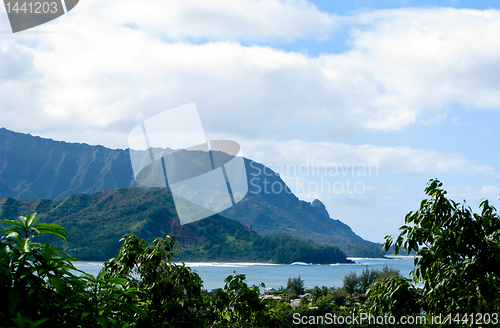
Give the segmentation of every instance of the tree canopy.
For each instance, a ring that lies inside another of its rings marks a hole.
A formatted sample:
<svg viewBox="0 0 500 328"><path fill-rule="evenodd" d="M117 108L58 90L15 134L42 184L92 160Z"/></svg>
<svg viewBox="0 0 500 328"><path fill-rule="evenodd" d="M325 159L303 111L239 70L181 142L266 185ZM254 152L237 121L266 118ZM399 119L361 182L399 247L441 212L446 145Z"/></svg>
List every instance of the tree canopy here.
<svg viewBox="0 0 500 328"><path fill-rule="evenodd" d="M413 281L402 277L389 279L382 283L375 284L369 293L369 309L374 312L399 314L424 312L430 315L454 316L458 314L498 313L500 309L500 301L498 297L500 290L500 219L494 207L486 200L481 201L479 214L474 212L466 203L460 204L446 197L447 193L436 178L430 181L424 191L429 198L422 201L418 210L410 212L405 219L405 224L400 229L401 233L397 237L387 236L384 246L387 251L393 245L396 254L403 250L409 253L415 251L415 268L411 273ZM470 319L469 322L461 322L462 325L472 324Z"/></svg>

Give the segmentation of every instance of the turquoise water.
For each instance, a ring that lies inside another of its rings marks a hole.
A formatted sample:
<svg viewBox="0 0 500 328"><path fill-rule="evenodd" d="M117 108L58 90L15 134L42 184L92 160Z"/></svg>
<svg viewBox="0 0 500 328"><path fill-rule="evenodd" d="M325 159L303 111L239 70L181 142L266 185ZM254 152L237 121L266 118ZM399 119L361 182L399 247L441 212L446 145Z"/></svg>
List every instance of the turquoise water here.
<svg viewBox="0 0 500 328"><path fill-rule="evenodd" d="M311 288L315 286L340 287L343 285L343 280L344 276L351 272L361 273L365 268L372 269L380 269L386 265L400 271L402 275L408 277L410 272L414 267L413 256L400 256L381 259L357 258L351 258L356 264L314 265L301 264L283 265L248 263L185 263L199 274L203 281L203 285L205 289L210 290L224 286L224 279L234 271L245 274L249 285L263 283L268 287L278 288L281 286L285 286L289 277L297 277L300 275L304 282L305 288ZM96 275L102 267L102 262L82 262L74 264L78 269L91 274Z"/></svg>

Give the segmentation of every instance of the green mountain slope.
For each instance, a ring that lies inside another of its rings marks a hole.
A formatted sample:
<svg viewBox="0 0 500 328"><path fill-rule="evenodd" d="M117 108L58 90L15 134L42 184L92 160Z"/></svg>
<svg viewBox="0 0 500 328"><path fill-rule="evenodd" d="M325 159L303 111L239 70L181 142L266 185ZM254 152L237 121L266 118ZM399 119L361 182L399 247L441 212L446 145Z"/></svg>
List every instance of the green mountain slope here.
<svg viewBox="0 0 500 328"><path fill-rule="evenodd" d="M117 241L126 234L131 233L150 241L157 237L161 237L171 233L182 246L181 251L175 254L175 259L185 261L247 261L281 263L303 262L318 263L348 263L347 256L336 247L317 244L284 234L261 236L240 223L218 215L186 225L179 225L170 192L165 189L144 190L137 188L123 188L111 191L105 191L93 194L75 194L62 200L15 200L11 198L0 198L0 219L9 219L35 212L47 223L57 223L67 229L68 243L62 243L58 239L47 237L43 242L51 242L81 260L105 260L116 255L121 243Z"/></svg>
<svg viewBox="0 0 500 328"><path fill-rule="evenodd" d="M380 244L367 241L355 234L350 227L339 220L331 219L323 203L317 199L310 203L298 199L288 188L279 175L263 165L246 159L245 161L249 185L249 191L247 195L241 202L221 213L225 216L236 220L250 227L260 234L267 234L279 232L284 232L321 243L336 245L349 256L356 257L379 257L384 255ZM282 192L272 192L270 186L274 186L274 190Z"/></svg>
<svg viewBox="0 0 500 328"><path fill-rule="evenodd" d="M0 129L0 197L11 197L15 199L32 199L36 198L61 199L76 193L92 193L120 188L128 188L136 186L129 158L128 150L113 150L98 146L61 142ZM306 239L337 246L349 256L366 256L375 257L384 255L379 244L367 241L358 236L345 224L338 220L332 220L322 203L318 199L311 203L299 200L288 188L278 175L261 164L245 159L249 189L247 196L234 206L220 214L224 216L240 222L262 235L285 232ZM200 152L181 151L176 155L177 163L171 163L174 174L182 175L186 163L199 167L203 172L203 165L209 164L200 160ZM279 192L268 192L271 185ZM173 204L169 197L169 207L173 209ZM113 216L115 212L111 211L108 215ZM218 154L222 159L225 154Z"/></svg>
<svg viewBox="0 0 500 328"><path fill-rule="evenodd" d="M113 150L100 146L92 146L85 144L60 142L10 131L0 127L0 197L11 197L17 199L32 199L36 198L61 199L76 193L91 193L124 187L132 187L137 186L133 178L128 152L121 150Z"/></svg>

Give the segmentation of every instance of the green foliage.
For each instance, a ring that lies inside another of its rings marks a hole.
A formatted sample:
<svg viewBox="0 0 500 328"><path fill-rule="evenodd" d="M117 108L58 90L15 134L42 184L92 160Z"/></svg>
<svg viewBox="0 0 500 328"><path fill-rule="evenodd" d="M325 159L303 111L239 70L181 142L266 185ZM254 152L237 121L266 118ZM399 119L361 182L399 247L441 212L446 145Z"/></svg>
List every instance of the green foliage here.
<svg viewBox="0 0 500 328"><path fill-rule="evenodd" d="M271 320L265 311L265 304L259 298L260 292L258 286L249 287L245 282L245 275L234 272L234 275L229 275L225 281L225 287L222 289L217 289L215 293L215 298L211 304L215 314L215 320L213 324L214 327L258 327L267 326ZM265 287L263 283L260 287Z"/></svg>
<svg viewBox="0 0 500 328"><path fill-rule="evenodd" d="M138 327L152 327L169 325L177 327L197 327L203 322L202 314L203 302L201 295L202 282L200 277L189 268L184 265L177 265L171 262L171 257L177 246L175 239L170 236L155 239L152 245L148 246L146 241L133 235L129 235L122 239L123 243L117 257L109 260L104 264L103 271L109 272L111 276L127 280L129 287L136 288L142 292L139 296L139 302L143 311L148 313L148 317L139 317L136 323Z"/></svg>
<svg viewBox="0 0 500 328"><path fill-rule="evenodd" d="M390 268L386 265L381 270L377 269L371 269L365 268L362 273L358 276L356 272L351 272L343 278L343 288L350 294L365 294L370 286L377 281L382 281L390 277L400 277L400 271Z"/></svg>
<svg viewBox="0 0 500 328"><path fill-rule="evenodd" d="M328 296L338 307L347 305L347 302L350 297L351 299L351 294L347 293L344 289L339 288L335 289L336 288L333 288L325 295Z"/></svg>
<svg viewBox="0 0 500 328"><path fill-rule="evenodd" d="M304 295L298 307L294 309L289 304L289 300L304 294L304 280L300 278L289 278L281 300L260 299L259 286L247 286L244 275L235 273L226 278L224 287L210 294L203 290L201 278L187 266L173 263L172 258L179 247L174 237L157 238L151 243L134 235L128 235L121 239L122 244L117 256L108 260L97 277L87 274L78 276L72 263L75 259L55 247L33 241L47 233L65 241L66 235L63 228L55 224L41 223L33 214L15 221L1 221L10 227L2 230L5 234L0 241L0 320L2 327L224 327L290 327L296 313L313 318L329 313L346 316L366 297L359 292L364 292L368 285L370 298L360 309L368 309L374 313L392 313L398 315L415 312L421 306L413 301L421 296L408 280L400 277L398 272L386 267L381 270L364 270L360 276L352 275L359 290L349 293L346 288L340 289L315 286L310 295ZM321 322L306 327L325 327Z"/></svg>
<svg viewBox="0 0 500 328"><path fill-rule="evenodd" d="M315 302L321 298L327 295L329 290L328 291L328 287L324 286L321 287L315 286L311 292L312 300L312 302Z"/></svg>
<svg viewBox="0 0 500 328"><path fill-rule="evenodd" d="M75 304L78 314L74 321L78 326L85 327L129 327L133 321L141 317L147 317L148 314L140 308L138 303L140 292L136 289L127 286L127 280L113 277L107 271L102 271L95 277L89 274L85 274L75 278L79 285L83 285L85 288L71 291L74 293L78 291L80 299L79 303Z"/></svg>
<svg viewBox="0 0 500 328"><path fill-rule="evenodd" d="M87 274L76 276L72 273L77 271L72 263L75 259L50 245L37 243L32 240L42 234L51 234L63 239L67 238L62 228L54 224L39 223L34 214L27 217L20 217L19 221L1 221L12 227L1 230L6 234L1 238L0 279L0 317L3 327L214 327L244 327L267 326L271 319L264 304L259 298L259 288L255 286L249 287L245 282L245 276L236 274L227 277L225 289L219 289L214 296L203 292L201 278L188 267L171 263L172 254L178 249L177 242L171 236L155 239L151 245L134 235L126 235L117 257L107 261L97 277Z"/></svg>
<svg viewBox="0 0 500 328"><path fill-rule="evenodd" d="M328 288L324 286L314 288L310 299L306 296L302 297L301 304L294 309L290 306L287 299L275 300L271 301L266 305L270 317L274 318L272 327L331 327L333 325L324 320L326 314L338 316L351 316L350 312L352 308L344 306L346 299L350 299L354 296L349 294L344 290L335 288ZM339 324L334 327L365 327L365 325L357 325ZM306 318L305 323L293 324L298 316ZM319 291L321 295L314 299L314 290Z"/></svg>
<svg viewBox="0 0 500 328"><path fill-rule="evenodd" d="M282 233L261 236L254 241L252 245L253 249L260 254L261 257L267 257L270 262L288 264L295 262L300 262L321 264L340 263L352 263L352 261L347 259L346 255L338 247L318 243L286 234Z"/></svg>
<svg viewBox="0 0 500 328"><path fill-rule="evenodd" d="M337 247L321 244L284 234L276 234L261 236L236 221L217 215L186 225L179 225L171 194L168 190L159 188L147 191L137 188L131 188L102 192L90 195L73 195L63 200L57 201L40 200L18 201L11 200L5 205L0 207L0 218L25 215L31 211L38 211L45 222L61 225L67 229L68 243L58 238L47 236L40 236L41 241L49 243L82 260L105 261L112 257L116 257L121 244L115 242L130 232L150 243L157 237L175 233L183 248L172 255L175 261L236 261L286 263L298 262L317 263L347 263L346 255Z"/></svg>
<svg viewBox="0 0 500 328"><path fill-rule="evenodd" d="M57 316L63 311L64 298L58 291L63 292L71 276L70 271L73 267L70 262L71 258L62 254L59 250L49 246L33 242L32 238L44 233L50 233L64 239L66 237L62 229L46 224L38 224L34 213L26 217L20 217L18 221L1 220L10 227L1 230L6 234L1 238L0 251L1 256L0 269L0 294L2 295L0 307L0 319L8 325L21 325L28 324L34 326L38 326L50 320L57 320ZM47 306L50 302L57 305L56 310Z"/></svg>
<svg viewBox="0 0 500 328"><path fill-rule="evenodd" d="M260 292L257 286L249 287L245 281L245 275L239 274L230 275L226 279L225 288L216 290L215 294L208 294L202 291L202 282L200 277L187 266L174 264L171 260L173 253L179 248L173 237L159 238L154 240L153 244L148 246L146 241L133 235L129 235L122 239L123 243L117 257L109 260L104 265L103 272L109 272L111 276L128 280L128 286L136 288L141 292L139 301L140 307L148 316L138 317L133 324L137 327L160 327L164 326L175 327L259 327L266 326L271 318L265 310L265 305L259 298Z"/></svg>
<svg viewBox="0 0 500 328"><path fill-rule="evenodd" d="M409 252L414 250L416 268L411 274L417 284L421 285L420 291L406 279L390 280L386 286L378 285L372 294L381 311L394 312L402 311L402 307L418 303L418 307L406 307L416 313L423 311L430 314L482 313L500 312L500 301L498 297L500 290L500 220L495 208L485 199L480 204L481 214L473 213L471 208L446 198L446 191L441 189L442 183L437 180L431 180L424 191L430 198L422 201L419 210L408 214L405 219L406 225L402 226L400 235L395 239L389 235L384 245L386 249L394 245L396 254L403 248Z"/></svg>
<svg viewBox="0 0 500 328"><path fill-rule="evenodd" d="M368 298L362 309L367 310L368 313L380 315L392 315L396 317L415 315L420 313L420 305L416 300L422 299L418 289L411 282L411 280L400 276L391 276L386 279L381 281L375 281L368 291Z"/></svg>
<svg viewBox="0 0 500 328"><path fill-rule="evenodd" d="M300 276L296 278L293 278L289 277L287 282L286 293L286 294L290 295L290 298L295 298L304 294L304 281Z"/></svg>
<svg viewBox="0 0 500 328"><path fill-rule="evenodd" d="M254 233L253 235L246 238L240 236L236 238L228 234L221 233L222 229L209 229L205 231L205 227L211 227L213 224L209 218L199 222L197 229L204 230L199 233L206 237L205 241L202 245L196 244L191 244L183 245L183 249L177 254L174 259L188 261L233 261L264 262L288 264L295 262L303 262L320 264L341 263L352 263L338 247L328 245L320 244L283 233L260 236ZM235 221L231 221L231 225L240 225Z"/></svg>
<svg viewBox="0 0 500 328"><path fill-rule="evenodd" d="M61 227L53 224L39 223L34 213L26 217L20 217L18 221L2 220L9 227L1 230L5 233L0 242L0 311L0 319L4 327L65 327L70 326L81 327L120 326L122 320L138 310L129 304L136 297L135 290L123 288L123 281L108 279L103 275L96 278L86 274L83 278L76 277L71 271L77 271L72 264L73 258L60 250L47 244L36 243L33 239L43 234L50 234L65 240L66 235Z"/></svg>
<svg viewBox="0 0 500 328"><path fill-rule="evenodd" d="M100 146L60 142L9 131L0 127L0 156L2 163L0 174L2 197L8 196L26 201L4 200L13 203L11 208L0 206L0 215L10 218L35 212L47 216L43 219L61 219L56 223L67 228L69 247L64 251L82 260L105 260L116 255L118 249L116 241L126 233L132 233L151 242L155 238L174 232L164 230L169 224L162 224L174 206L172 198L164 192L137 190L132 168L128 150L113 150ZM258 233L289 232L301 238L314 240L319 243L338 245L349 257L384 257L379 244L369 242L359 237L346 225L338 220L330 219L324 205L317 201L310 203L299 200L288 188L279 175L261 164L244 159L250 189L246 197L236 205L224 211L223 215L253 228ZM202 169L212 169L205 152L181 150L175 156L179 161L168 161L170 173L181 171L186 163ZM123 200L124 190L130 191L128 202ZM175 235L178 241L184 246L185 240ZM96 223L104 220L104 228ZM218 156L226 157L221 152ZM79 237L84 237L80 244Z"/></svg>

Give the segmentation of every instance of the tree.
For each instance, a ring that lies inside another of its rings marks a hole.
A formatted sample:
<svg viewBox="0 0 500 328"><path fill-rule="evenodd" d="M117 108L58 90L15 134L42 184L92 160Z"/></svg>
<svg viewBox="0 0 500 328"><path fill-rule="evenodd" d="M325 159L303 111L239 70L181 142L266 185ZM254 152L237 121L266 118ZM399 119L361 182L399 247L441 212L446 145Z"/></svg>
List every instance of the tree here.
<svg viewBox="0 0 500 328"><path fill-rule="evenodd" d="M272 319L265 310L265 304L259 298L260 292L259 287L255 285L250 288L245 281L246 279L245 274L237 274L235 270L233 275L229 275L225 280L225 286L216 290L214 298L211 303L211 307L215 314L215 320L211 326L216 327L261 327L269 325ZM265 287L263 283L260 287Z"/></svg>
<svg viewBox="0 0 500 328"><path fill-rule="evenodd" d="M400 272L385 265L382 270L376 269L371 269L365 268L362 273L358 276L356 272L351 272L343 278L343 289L350 294L365 294L370 286L377 281L382 281L390 277L401 277Z"/></svg>
<svg viewBox="0 0 500 328"><path fill-rule="evenodd" d="M343 288L350 294L352 294L359 293L360 283L356 272L349 272L343 279Z"/></svg>
<svg viewBox="0 0 500 328"><path fill-rule="evenodd" d="M398 306L411 303L418 304L418 308L412 307L417 312L424 311L430 314L485 313L498 313L500 309L500 301L498 297L500 290L500 220L495 208L485 199L480 204L481 214L474 213L471 208L448 199L440 181L434 179L429 181L424 193L431 198L422 200L419 210L409 213L405 219L406 225L402 226L400 235L395 239L391 236L387 236L383 247L387 250L393 245L397 255L402 248L409 253L415 251L415 269L410 273L415 281L410 283L407 279L391 280L390 284L380 285L370 293L373 308L377 308L377 300L388 299L388 293L398 290L403 297L412 299L403 301L393 296L391 303L384 308L388 311L396 311ZM415 285L421 285L421 289L416 288Z"/></svg>
<svg viewBox="0 0 500 328"><path fill-rule="evenodd" d="M292 296L299 296L304 294L304 281L300 276L296 278L290 278L289 276L287 283L287 287L286 289L288 294Z"/></svg>
<svg viewBox="0 0 500 328"><path fill-rule="evenodd" d="M33 240L42 234L51 234L66 241L66 235L62 227L55 224L40 223L34 212L27 217L21 216L17 221L9 220L0 221L10 226L1 230L5 233L0 240L0 321L3 327L90 327L113 326L127 327L126 323L132 316L145 314L133 305L137 295L135 289L124 287L125 280L108 278L103 274L96 278L90 275L79 277L71 273L79 271L71 264L75 259L58 249L47 244L38 243Z"/></svg>
<svg viewBox="0 0 500 328"><path fill-rule="evenodd" d="M142 310L148 313L148 317L138 317L136 327L158 327L162 326L191 327L204 326L209 319L201 293L202 281L200 277L188 267L171 262L172 253L179 248L173 237L169 235L164 238L158 238L154 240L152 245L147 246L147 241L134 235L128 235L121 239L123 243L116 258L112 258L105 263L102 270L108 272L111 277L126 279L129 287L135 288L141 291L140 302Z"/></svg>
<svg viewBox="0 0 500 328"><path fill-rule="evenodd" d="M321 287L315 286L311 292L311 296L313 303L315 302L322 297L326 296L327 295L329 291L328 287L324 286Z"/></svg>

